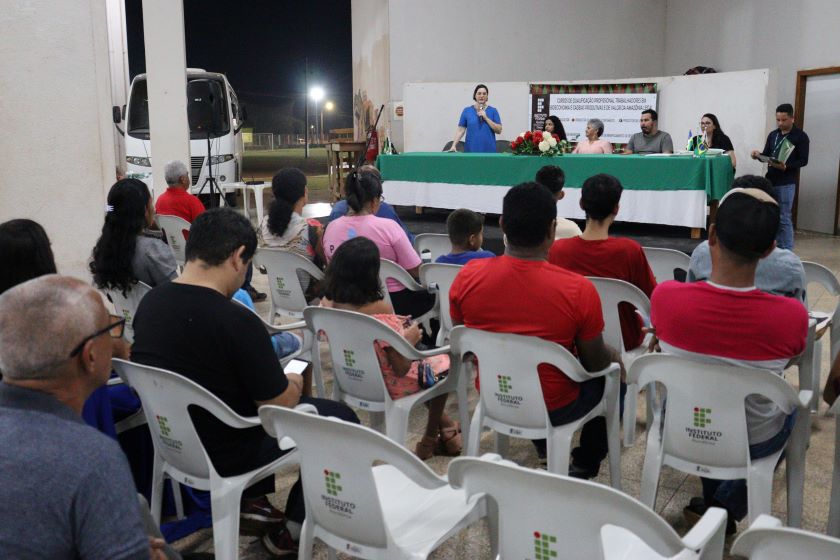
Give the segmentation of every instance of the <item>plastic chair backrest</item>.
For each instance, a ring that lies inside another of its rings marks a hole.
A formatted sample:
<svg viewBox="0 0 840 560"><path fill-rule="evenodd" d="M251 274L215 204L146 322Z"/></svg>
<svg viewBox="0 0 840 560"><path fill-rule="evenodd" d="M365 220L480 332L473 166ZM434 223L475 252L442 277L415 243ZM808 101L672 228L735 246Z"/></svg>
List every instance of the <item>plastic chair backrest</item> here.
<svg viewBox="0 0 840 560"><path fill-rule="evenodd" d="M371 429L336 419L274 406L264 406L258 411L264 426L271 435L289 437L294 441L300 454L301 475L306 506L307 521L311 521L333 534L365 546L385 549L390 539L380 504L378 491L373 476L373 461L383 461L403 471L415 483L426 488L437 488L447 484L406 449Z"/></svg>
<svg viewBox="0 0 840 560"><path fill-rule="evenodd" d="M760 515L748 530L741 534L733 544L731 550L732 554L754 560L788 560L794 558L823 559L840 558L840 539L794 528L782 527L779 520L768 515Z"/></svg>
<svg viewBox="0 0 840 560"><path fill-rule="evenodd" d="M750 464L745 402L747 395L762 395L777 405L788 415L798 406L798 396L782 377L770 371L696 361L668 354L647 354L636 359L630 367L628 382L637 382L641 388L655 381L665 386L667 397L662 442L664 454L671 459L665 462L686 471L726 478L736 469L746 469Z"/></svg>
<svg viewBox="0 0 840 560"><path fill-rule="evenodd" d="M538 365L544 363L556 366L572 380L581 381L588 379L586 372L574 356L560 345L535 337L490 332L458 326L450 334L451 353L454 360L462 360L465 354L472 353L477 357L481 388L480 398L484 406L485 417L493 421L527 430L545 430L547 426L547 413L537 369Z"/></svg>
<svg viewBox="0 0 840 560"><path fill-rule="evenodd" d="M275 311L280 310L289 316L300 317L304 309L308 305L303 288L300 282L298 273L299 269L319 281L323 277L323 273L312 261L300 255L286 250L270 248L258 248L254 257L254 261L257 266L265 267L267 272L271 298Z"/></svg>
<svg viewBox="0 0 840 560"><path fill-rule="evenodd" d="M114 305L117 314L122 316L126 319L124 337L128 343L133 343L134 337L133 320L140 302L145 295L152 289L149 285L139 281L123 294L122 290L114 289L104 289Z"/></svg>
<svg viewBox="0 0 840 560"><path fill-rule="evenodd" d="M140 398L156 450L165 462L191 478L206 479L210 477L210 461L196 431L188 410L191 405L202 408L224 423L237 428L253 427L253 423L245 424L239 416L217 397L196 383L174 372L117 359L113 359L113 367L124 382L135 390Z"/></svg>
<svg viewBox="0 0 840 560"><path fill-rule="evenodd" d="M371 403L383 403L390 397L386 389L374 344L377 340L385 342L399 352L401 348L405 351L409 345L407 341L389 327L372 317L357 312L317 307L307 307L303 314L308 327L314 333L324 332L328 340L335 382L346 398L351 397L351 404L363 408L371 409ZM375 407L378 411L383 408Z"/></svg>
<svg viewBox="0 0 840 560"><path fill-rule="evenodd" d="M415 236L414 247L417 253L423 258L423 262L429 262L434 263L436 259L440 256L448 254L452 251L452 244L447 234L422 233ZM428 259L424 257L424 251L429 253Z"/></svg>
<svg viewBox="0 0 840 560"><path fill-rule="evenodd" d="M534 558L539 559L568 558L601 558L600 533L602 526L610 524L625 528L631 531L662 556L671 557L683 550L684 546L676 532L652 510L633 498L608 486L517 466L507 462L495 462L480 458L460 457L449 463L448 478L452 486L464 488L468 498L483 493L496 503L499 519L498 549L500 558Z"/></svg>
<svg viewBox="0 0 840 560"><path fill-rule="evenodd" d="M450 310L449 291L457 275L464 266L459 265L430 263L421 265L420 270L420 283L428 289L434 286L438 295L438 300L439 318L441 326L438 342L439 345L448 337L448 333L453 329L453 325Z"/></svg>
<svg viewBox="0 0 840 560"><path fill-rule="evenodd" d="M840 282L832 272L826 267L817 263L806 261L802 261L807 284L816 283L818 284L833 297L840 297ZM830 338L831 342L831 352L830 357L832 364L840 348L840 299L832 315L832 322ZM813 306L816 301L809 301L809 306Z"/></svg>
<svg viewBox="0 0 840 560"><path fill-rule="evenodd" d="M675 270L683 270L687 274L689 269L690 257L681 251L663 248L642 247L649 265L654 274L657 283L661 283L670 280L675 280Z"/></svg>
<svg viewBox="0 0 840 560"><path fill-rule="evenodd" d="M380 269L379 276L381 284L383 288L384 298L387 303L391 304L390 296L387 288L388 284L387 280L390 279L395 281L406 288L412 291L420 291L424 289L402 266L388 259L380 259Z"/></svg>
<svg viewBox="0 0 840 560"><path fill-rule="evenodd" d="M185 249L187 235L184 233L190 231L191 223L177 216L165 215L157 215L157 220L168 244L172 250L179 265L183 266L186 262Z"/></svg>
<svg viewBox="0 0 840 560"><path fill-rule="evenodd" d="M605 323L604 333L603 334L605 343L620 351L624 349L619 316L619 303L629 303L648 317L650 316L650 300L638 287L625 281L607 278L587 277L595 286L601 301L602 312Z"/></svg>

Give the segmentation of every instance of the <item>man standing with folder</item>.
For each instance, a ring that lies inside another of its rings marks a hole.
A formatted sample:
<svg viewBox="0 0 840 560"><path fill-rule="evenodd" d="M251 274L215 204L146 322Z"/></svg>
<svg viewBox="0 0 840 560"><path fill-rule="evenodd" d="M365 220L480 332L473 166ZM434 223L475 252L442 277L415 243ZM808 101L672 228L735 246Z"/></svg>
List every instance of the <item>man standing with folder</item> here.
<svg viewBox="0 0 840 560"><path fill-rule="evenodd" d="M776 107L776 120L778 128L769 132L763 151L753 150L750 157L768 163L766 178L772 183L781 211L780 225L776 241L779 248L793 250L793 227L791 214L795 192L795 184L799 168L807 166L809 154L809 138L805 132L795 126L793 117L794 113L792 104L786 103Z"/></svg>

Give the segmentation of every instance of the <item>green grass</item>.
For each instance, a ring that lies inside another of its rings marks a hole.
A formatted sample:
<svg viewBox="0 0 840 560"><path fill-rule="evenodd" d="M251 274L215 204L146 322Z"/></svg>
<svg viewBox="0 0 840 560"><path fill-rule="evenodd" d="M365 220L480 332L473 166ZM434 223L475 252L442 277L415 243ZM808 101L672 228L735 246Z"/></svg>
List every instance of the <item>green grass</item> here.
<svg viewBox="0 0 840 560"><path fill-rule="evenodd" d="M263 151L246 151L243 158L243 177L253 177L262 178L269 177L280 168L287 167L297 167L308 176L327 174L327 157L325 148L310 148L310 158L305 157L304 147Z"/></svg>

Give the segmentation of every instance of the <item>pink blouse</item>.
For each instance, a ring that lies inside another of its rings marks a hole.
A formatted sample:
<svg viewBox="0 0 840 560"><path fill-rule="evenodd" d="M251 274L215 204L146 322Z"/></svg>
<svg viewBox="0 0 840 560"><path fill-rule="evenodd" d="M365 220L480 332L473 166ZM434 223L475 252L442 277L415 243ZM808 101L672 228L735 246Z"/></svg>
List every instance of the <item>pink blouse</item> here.
<svg viewBox="0 0 840 560"><path fill-rule="evenodd" d="M579 154L613 154L613 148L611 143L605 140L597 140L591 143L585 138L577 144L572 153Z"/></svg>

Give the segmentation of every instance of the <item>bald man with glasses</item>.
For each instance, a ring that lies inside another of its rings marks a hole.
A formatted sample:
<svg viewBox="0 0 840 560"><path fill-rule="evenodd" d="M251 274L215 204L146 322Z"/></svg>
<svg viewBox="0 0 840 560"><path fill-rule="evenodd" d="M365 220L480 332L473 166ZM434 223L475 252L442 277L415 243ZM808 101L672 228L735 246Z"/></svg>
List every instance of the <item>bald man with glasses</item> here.
<svg viewBox="0 0 840 560"><path fill-rule="evenodd" d="M143 529L134 484L126 461L116 442L83 423L81 416L82 406L90 394L108 380L115 348L121 354L126 351L121 339L125 320L108 314L98 293L82 281L57 275L47 275L22 283L0 295L0 368L3 378L0 388L0 520L0 558L45 558L58 559L95 558L124 559L157 558L162 542L155 542L153 551Z"/></svg>

